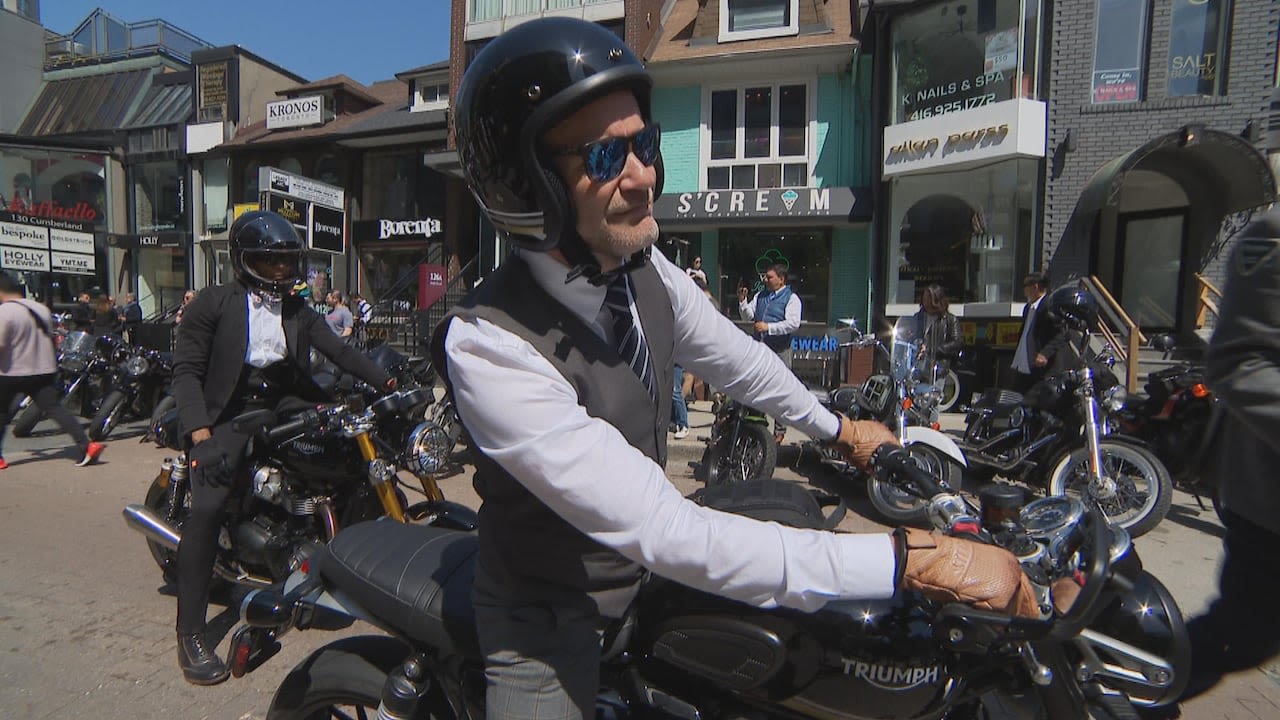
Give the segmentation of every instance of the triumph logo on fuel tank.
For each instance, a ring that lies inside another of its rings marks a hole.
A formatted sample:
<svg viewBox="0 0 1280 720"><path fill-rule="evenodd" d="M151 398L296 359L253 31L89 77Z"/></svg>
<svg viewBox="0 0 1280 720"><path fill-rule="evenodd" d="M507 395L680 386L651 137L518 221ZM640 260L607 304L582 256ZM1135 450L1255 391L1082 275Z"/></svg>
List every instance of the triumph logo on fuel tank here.
<svg viewBox="0 0 1280 720"><path fill-rule="evenodd" d="M881 689L891 691L905 691L926 684L939 682L941 667L937 665L917 667L893 664L869 663L858 660L842 659L844 673Z"/></svg>

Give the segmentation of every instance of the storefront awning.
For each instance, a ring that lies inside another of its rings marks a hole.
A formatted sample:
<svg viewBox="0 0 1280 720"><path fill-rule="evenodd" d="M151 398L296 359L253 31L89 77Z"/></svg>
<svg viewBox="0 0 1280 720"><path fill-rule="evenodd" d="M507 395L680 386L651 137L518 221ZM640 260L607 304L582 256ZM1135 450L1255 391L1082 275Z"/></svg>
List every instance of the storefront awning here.
<svg viewBox="0 0 1280 720"><path fill-rule="evenodd" d="M1106 163L1092 177L1083 190L1050 264L1049 273L1054 279L1088 275L1091 242L1099 213L1120 203L1121 192L1131 171L1140 170L1160 173L1184 188L1195 204L1219 217L1270 203L1276 199L1277 186L1266 159L1255 147L1239 136L1194 125L1189 125L1181 129L1158 137Z"/></svg>

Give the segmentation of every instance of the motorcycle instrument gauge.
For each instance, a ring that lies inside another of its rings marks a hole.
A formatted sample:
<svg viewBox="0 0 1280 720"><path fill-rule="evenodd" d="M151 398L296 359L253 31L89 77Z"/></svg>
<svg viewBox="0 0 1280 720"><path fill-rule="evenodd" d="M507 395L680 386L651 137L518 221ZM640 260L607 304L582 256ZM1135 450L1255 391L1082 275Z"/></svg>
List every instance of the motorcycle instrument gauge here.
<svg viewBox="0 0 1280 720"><path fill-rule="evenodd" d="M1048 539L1079 523L1085 512L1084 504L1078 499L1062 496L1053 496L1035 500L1024 507L1019 514L1020 524L1029 535L1037 539Z"/></svg>
<svg viewBox="0 0 1280 720"><path fill-rule="evenodd" d="M129 377L139 377L147 373L149 367L149 363L147 359L140 355L133 355L123 362L123 368Z"/></svg>

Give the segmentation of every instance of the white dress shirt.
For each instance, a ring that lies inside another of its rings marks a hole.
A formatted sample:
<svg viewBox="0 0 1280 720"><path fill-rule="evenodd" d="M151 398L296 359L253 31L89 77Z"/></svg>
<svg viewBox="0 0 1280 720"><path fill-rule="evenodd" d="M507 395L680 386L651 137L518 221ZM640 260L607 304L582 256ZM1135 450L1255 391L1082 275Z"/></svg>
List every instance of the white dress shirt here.
<svg viewBox="0 0 1280 720"><path fill-rule="evenodd" d="M793 290L785 308L784 319L776 322L767 322L767 335L790 335L800 328L802 320L802 303L798 295ZM754 322L755 308L760 294L758 293L748 301L740 302L739 308L741 319Z"/></svg>
<svg viewBox="0 0 1280 720"><path fill-rule="evenodd" d="M245 363L261 369L282 360L287 356L287 344L282 322L281 303L278 299L266 298L251 292L247 295L248 317L248 341L246 346Z"/></svg>
<svg viewBox="0 0 1280 720"><path fill-rule="evenodd" d="M895 558L892 542L886 534L841 534L796 529L712 510L684 498L665 476L664 469L633 447L613 425L587 414L571 384L526 341L484 320L451 320L445 346L457 409L477 447L565 520L595 540L660 575L693 587L761 607L783 606L813 611L831 600L886 598L894 593ZM834 437L840 424L788 370L777 355L724 318L686 274L656 251L652 260L668 292L674 313L675 362L727 393L815 437ZM606 333L597 320L606 292L580 278L565 285L566 267L543 253L522 253L539 285L605 338Z"/></svg>
<svg viewBox="0 0 1280 720"><path fill-rule="evenodd" d="M1017 372L1028 375L1032 373L1031 359L1028 354L1028 340L1035 318L1038 307L1044 296L1027 305L1026 313L1020 337L1011 366Z"/></svg>

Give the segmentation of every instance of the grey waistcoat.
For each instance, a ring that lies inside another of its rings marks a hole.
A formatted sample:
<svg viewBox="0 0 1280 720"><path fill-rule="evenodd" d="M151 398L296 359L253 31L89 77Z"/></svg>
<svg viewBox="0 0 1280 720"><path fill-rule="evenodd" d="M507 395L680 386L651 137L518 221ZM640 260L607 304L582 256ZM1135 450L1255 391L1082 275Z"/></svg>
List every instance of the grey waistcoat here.
<svg viewBox="0 0 1280 720"><path fill-rule="evenodd" d="M524 339L543 355L577 391L579 402L589 415L609 422L636 448L659 464L665 466L667 429L672 398L673 368L673 313L666 289L652 264L631 272L636 303L655 367L658 401L655 409L642 383L616 350L534 282L524 261L514 256L449 312L434 335L435 362L448 386L448 366L442 349L450 317L483 319ZM480 561L487 576L501 585L513 603L588 604L606 617L620 617L635 594L641 575L640 566L587 537L553 512L490 458L478 453L474 485L483 502L480 511ZM601 483L628 482L609 467L596 468ZM485 401L502 405L504 397L484 394ZM460 418L466 426L466 410L460 409Z"/></svg>

